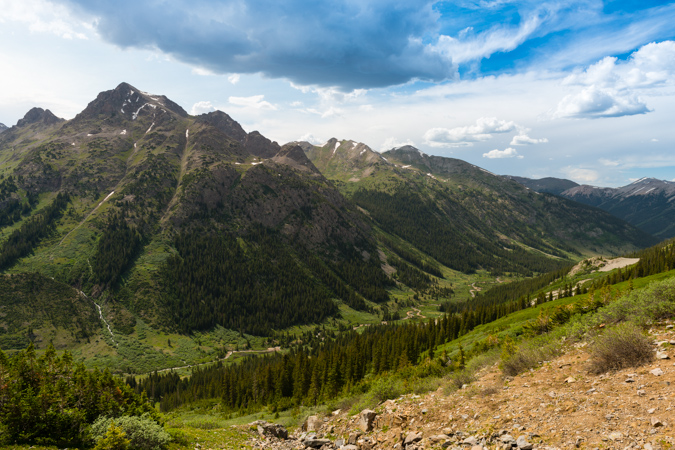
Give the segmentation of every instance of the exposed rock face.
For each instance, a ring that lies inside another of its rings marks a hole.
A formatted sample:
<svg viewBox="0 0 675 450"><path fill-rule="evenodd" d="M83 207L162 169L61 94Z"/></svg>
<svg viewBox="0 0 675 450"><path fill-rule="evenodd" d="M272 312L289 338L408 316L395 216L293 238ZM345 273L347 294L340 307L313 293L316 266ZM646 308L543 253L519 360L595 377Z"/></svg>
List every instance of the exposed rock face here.
<svg viewBox="0 0 675 450"><path fill-rule="evenodd" d="M36 107L29 110L23 118L18 121L16 127L21 128L32 124L39 123L46 125L53 125L64 121L64 119L59 118L54 115L50 110L46 110Z"/></svg>
<svg viewBox="0 0 675 450"><path fill-rule="evenodd" d="M271 158L279 152L280 148L279 144L268 139L257 131L246 133L239 123L234 120L228 115L221 111L214 111L212 112L203 114L197 117L196 123L208 124L214 127L231 138L242 144L249 154L262 158Z"/></svg>

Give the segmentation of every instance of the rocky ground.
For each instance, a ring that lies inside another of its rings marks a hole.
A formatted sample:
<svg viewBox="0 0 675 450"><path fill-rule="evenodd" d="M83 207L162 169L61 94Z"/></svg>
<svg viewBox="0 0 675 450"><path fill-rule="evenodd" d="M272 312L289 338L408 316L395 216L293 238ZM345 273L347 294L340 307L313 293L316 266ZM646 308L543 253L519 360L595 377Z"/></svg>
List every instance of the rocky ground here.
<svg viewBox="0 0 675 450"><path fill-rule="evenodd" d="M422 395L408 395L382 403L373 411L365 411L353 417L340 410L326 417L310 417L303 427L285 437L272 430L264 423L256 423L249 445L259 449L292 449L313 448L353 450L446 448L472 450L497 449L562 449L567 448L612 449L669 449L675 442L675 363L675 332L672 325L662 324L649 332L654 341L655 359L650 365L598 375L590 374L588 370L589 353L584 343L573 346L561 357L543 364L539 368L512 378L504 377L496 366L484 369L473 384L448 394L444 389Z"/></svg>

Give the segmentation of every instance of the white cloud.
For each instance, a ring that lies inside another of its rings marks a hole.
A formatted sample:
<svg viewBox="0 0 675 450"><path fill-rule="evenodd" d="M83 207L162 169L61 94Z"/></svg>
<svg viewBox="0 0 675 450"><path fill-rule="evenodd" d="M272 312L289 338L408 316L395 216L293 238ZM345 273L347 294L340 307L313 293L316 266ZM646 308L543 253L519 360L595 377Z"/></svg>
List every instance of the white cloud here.
<svg viewBox="0 0 675 450"><path fill-rule="evenodd" d="M616 167L620 165L620 162L616 160L611 160L603 158L602 158L598 161L603 165L609 167Z"/></svg>
<svg viewBox="0 0 675 450"><path fill-rule="evenodd" d="M361 111L368 112L373 111L375 108L372 106L374 105L366 104L364 105L359 106L359 110Z"/></svg>
<svg viewBox="0 0 675 450"><path fill-rule="evenodd" d="M486 141L492 138L492 133L503 133L510 132L518 128L518 125L511 121L499 120L493 117L484 117L478 119L475 125L454 128L450 129L444 128L433 128L428 130L424 135L425 142L434 147L450 147L471 146L473 143Z"/></svg>
<svg viewBox="0 0 675 450"><path fill-rule="evenodd" d="M299 101L294 101L290 103L290 105L291 107L298 108L303 106L303 102Z"/></svg>
<svg viewBox="0 0 675 450"><path fill-rule="evenodd" d="M606 57L583 70L577 70L563 80L563 85L582 87L581 91L567 96L560 102L553 117L586 118L615 117L647 113L651 111L639 96L640 93L646 93L655 88L675 85L675 40L646 44L635 52L624 62L615 57Z"/></svg>
<svg viewBox="0 0 675 450"><path fill-rule="evenodd" d="M523 159L523 156L518 154L517 150L510 147L502 151L495 149L482 155L484 158L493 159L514 158Z"/></svg>
<svg viewBox="0 0 675 450"><path fill-rule="evenodd" d="M264 100L264 95L256 95L254 96L246 97L242 97L230 96L228 100L231 104L247 108L269 110L276 110L277 108L272 104Z"/></svg>
<svg viewBox="0 0 675 450"><path fill-rule="evenodd" d="M667 154L640 154L638 155L625 155L619 158L610 160L608 159L600 159L599 162L605 166L617 168L623 170L627 170L639 168L646 169L654 168L675 167L675 157Z"/></svg>
<svg viewBox="0 0 675 450"><path fill-rule="evenodd" d="M544 138L538 139L532 138L525 134L521 134L513 137L512 142L511 140L510 145L530 145L542 143L548 143L548 139Z"/></svg>
<svg viewBox="0 0 675 450"><path fill-rule="evenodd" d="M196 75L203 76L211 76L215 75L213 72L207 69L199 67L196 67L192 69L192 73Z"/></svg>
<svg viewBox="0 0 675 450"><path fill-rule="evenodd" d="M78 19L64 6L43 0L0 0L0 23L17 22L27 24L31 32L50 33L65 39L87 39L94 34L92 24Z"/></svg>
<svg viewBox="0 0 675 450"><path fill-rule="evenodd" d="M240 74L230 74L232 75L228 76L228 80L231 84L236 85L240 80Z"/></svg>
<svg viewBox="0 0 675 450"><path fill-rule="evenodd" d="M592 183L599 179L599 175L596 170L581 168L576 168L569 166L560 170L567 178L577 182L584 183Z"/></svg>
<svg viewBox="0 0 675 450"><path fill-rule="evenodd" d="M462 30L457 38L441 35L434 49L453 61L454 64L459 64L488 57L494 53L513 50L525 41L541 25L541 18L535 14L523 21L518 28L509 28L502 26L496 26L485 32L475 35L471 27Z"/></svg>
<svg viewBox="0 0 675 450"><path fill-rule="evenodd" d="M314 145L318 145L323 143L326 141L316 137L310 133L308 133L298 138L298 141L306 141Z"/></svg>
<svg viewBox="0 0 675 450"><path fill-rule="evenodd" d="M190 113L192 115L198 115L216 110L216 109L212 104L210 101L202 101L195 103L192 107Z"/></svg>
<svg viewBox="0 0 675 450"><path fill-rule="evenodd" d="M655 138L653 138L652 137L651 142L659 142L659 140Z"/></svg>
<svg viewBox="0 0 675 450"><path fill-rule="evenodd" d="M412 140L408 139L404 140L400 140L395 137L389 137L384 141L380 147L380 153L391 149L408 145L415 146L415 144Z"/></svg>
<svg viewBox="0 0 675 450"><path fill-rule="evenodd" d="M666 84L673 84L675 73L675 41L666 41L658 43L652 43L645 45L635 52L625 61L621 61L614 57L606 57L584 70L579 70L565 78L564 84L571 85L593 86L620 90L625 89L643 89L655 87Z"/></svg>
<svg viewBox="0 0 675 450"><path fill-rule="evenodd" d="M571 94L562 99L553 115L555 118L596 118L617 117L630 115L643 114L651 111L641 99L634 95L626 92L620 92L613 89L599 88L595 86L591 86L576 94Z"/></svg>
<svg viewBox="0 0 675 450"><path fill-rule="evenodd" d="M344 112L342 109L331 106L331 107L321 113L319 113L322 118L328 118L336 116L342 116Z"/></svg>

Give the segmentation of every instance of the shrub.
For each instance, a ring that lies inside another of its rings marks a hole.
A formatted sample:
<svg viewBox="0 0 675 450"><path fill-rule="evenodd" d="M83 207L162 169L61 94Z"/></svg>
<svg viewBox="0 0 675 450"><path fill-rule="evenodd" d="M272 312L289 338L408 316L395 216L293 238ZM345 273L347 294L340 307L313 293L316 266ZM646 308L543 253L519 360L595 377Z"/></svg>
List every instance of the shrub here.
<svg viewBox="0 0 675 450"><path fill-rule="evenodd" d="M466 370L462 370L451 375L450 378L451 381L457 389L461 389L465 385L470 384L475 381L475 377L472 371Z"/></svg>
<svg viewBox="0 0 675 450"><path fill-rule="evenodd" d="M658 282L654 282L644 289L633 291L599 311L596 323L617 323L630 320L640 326L646 326L650 321L665 319L675 315L675 279L670 279Z"/></svg>
<svg viewBox="0 0 675 450"><path fill-rule="evenodd" d="M632 323L625 323L609 329L602 335L596 339L591 348L590 371L597 374L629 367L636 367L650 362L653 358L652 346L647 337Z"/></svg>
<svg viewBox="0 0 675 450"><path fill-rule="evenodd" d="M394 399L405 393L400 381L395 379L392 377L381 377L373 382L371 386L371 393L374 399L379 403L390 399Z"/></svg>
<svg viewBox="0 0 675 450"><path fill-rule="evenodd" d="M126 437L126 433L119 427L115 426L114 422L111 421L103 436L98 440L94 450L128 450L130 442Z"/></svg>
<svg viewBox="0 0 675 450"><path fill-rule="evenodd" d="M125 416L114 419L116 426L124 432L129 442L130 448L142 450L157 450L165 447L171 441L171 437L161 426L151 419L149 415L145 414L142 416ZM104 417L99 417L92 426L92 436L98 445L106 437L107 433L113 424L113 419Z"/></svg>
<svg viewBox="0 0 675 450"><path fill-rule="evenodd" d="M560 350L560 345L554 336L547 340L543 339L536 339L530 342L527 346L517 347L512 343L502 348L502 359L500 365L503 373L508 376L513 376L538 366L540 362L549 359L557 354Z"/></svg>

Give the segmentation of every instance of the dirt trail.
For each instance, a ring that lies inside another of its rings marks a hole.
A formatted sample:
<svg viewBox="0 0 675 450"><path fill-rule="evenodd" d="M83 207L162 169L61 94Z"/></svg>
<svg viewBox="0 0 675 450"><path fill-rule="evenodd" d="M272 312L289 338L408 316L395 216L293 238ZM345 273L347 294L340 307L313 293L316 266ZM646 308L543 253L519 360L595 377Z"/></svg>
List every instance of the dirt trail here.
<svg viewBox="0 0 675 450"><path fill-rule="evenodd" d="M272 348L269 348L265 350L253 350L233 351L229 351L224 358L222 358L207 362L203 363L173 367L150 372L149 373L157 372L157 373L174 370L196 367L215 363L217 362L226 360L236 353L272 353L281 351L281 347L276 347Z"/></svg>
<svg viewBox="0 0 675 450"><path fill-rule="evenodd" d="M470 295L471 293L472 298L475 298L476 292L478 292L482 291L482 288L476 286L476 285L475 281L471 286L474 288L470 290Z"/></svg>
<svg viewBox="0 0 675 450"><path fill-rule="evenodd" d="M414 318L416 316L419 318L426 318L426 316L422 315L420 309L413 307L412 306L412 311L407 311L407 316L400 320L405 320Z"/></svg>

